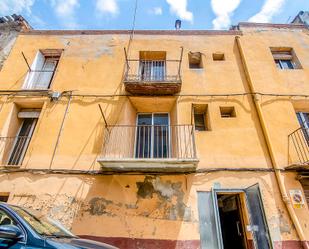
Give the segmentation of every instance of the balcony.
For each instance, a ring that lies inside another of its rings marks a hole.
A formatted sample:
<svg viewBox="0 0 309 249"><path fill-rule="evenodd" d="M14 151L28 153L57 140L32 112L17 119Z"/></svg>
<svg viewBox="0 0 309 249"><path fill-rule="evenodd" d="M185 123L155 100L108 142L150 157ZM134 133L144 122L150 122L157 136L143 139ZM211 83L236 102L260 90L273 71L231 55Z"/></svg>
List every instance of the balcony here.
<svg viewBox="0 0 309 249"><path fill-rule="evenodd" d="M196 154L194 135L194 129L192 125L139 125L135 126L121 125L116 126L108 126L106 130L102 152L101 156L99 156L98 161L102 166L102 170L109 171L118 171L122 172L129 171L156 172L190 172L195 170L198 162Z"/></svg>
<svg viewBox="0 0 309 249"><path fill-rule="evenodd" d="M289 134L288 138L289 148L289 158L291 162L289 167L286 168L293 169L291 168L298 169L309 169L309 128L307 128L309 124L305 123L304 124L304 125L300 127L290 134Z"/></svg>
<svg viewBox="0 0 309 249"><path fill-rule="evenodd" d="M14 137L0 137L0 151L1 165L4 166L19 166L21 165L31 139L31 136L16 136Z"/></svg>
<svg viewBox="0 0 309 249"><path fill-rule="evenodd" d="M140 59L128 59L126 56L126 65L124 77L124 82L126 91L134 95L172 95L180 92L181 88L181 77L180 70L181 68L182 54L179 60L169 60L165 59L165 54L161 52L152 52L155 56L151 57L143 56L146 52L145 52L140 55Z"/></svg>

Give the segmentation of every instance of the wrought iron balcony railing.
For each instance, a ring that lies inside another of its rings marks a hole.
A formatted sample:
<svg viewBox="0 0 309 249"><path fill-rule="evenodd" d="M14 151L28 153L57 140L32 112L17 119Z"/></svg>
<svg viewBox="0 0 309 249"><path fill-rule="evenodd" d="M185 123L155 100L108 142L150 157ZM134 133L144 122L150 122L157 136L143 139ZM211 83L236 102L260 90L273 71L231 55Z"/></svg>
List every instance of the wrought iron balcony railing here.
<svg viewBox="0 0 309 249"><path fill-rule="evenodd" d="M128 58L127 54L125 49L125 58L126 60L124 77L123 81L125 85L125 89L132 94L153 95L171 95L180 92L181 88L181 65L182 61L183 49L181 49L180 58L174 60L166 59L166 53L161 51L153 52L153 58L145 55L151 54L151 51L144 51L145 56L141 56L143 53L141 54L139 59L132 59Z"/></svg>
<svg viewBox="0 0 309 249"><path fill-rule="evenodd" d="M147 162L168 162L169 164L174 163L184 162L186 161L191 163L197 161L194 134L194 129L192 125L140 125L136 126L124 125L117 125L115 126L108 126L105 135L103 146L102 153L98 160L104 167L109 163L114 162L121 162L122 166L126 167L123 162L128 162L136 164L139 162L145 163L145 167L152 167L152 164L147 164Z"/></svg>
<svg viewBox="0 0 309 249"><path fill-rule="evenodd" d="M15 137L0 137L0 151L1 165L7 165L16 166L21 165L31 139L31 136L17 136Z"/></svg>
<svg viewBox="0 0 309 249"><path fill-rule="evenodd" d="M304 126L302 126L290 134L289 134L288 138L289 144L289 149L291 145L294 150L294 153L296 156L299 164L309 164L309 129ZM290 157L291 155L291 150L290 152Z"/></svg>
<svg viewBox="0 0 309 249"><path fill-rule="evenodd" d="M128 59L126 63L126 70L125 77L124 81L130 83L128 82L143 83L181 83L180 68L180 60L138 60Z"/></svg>

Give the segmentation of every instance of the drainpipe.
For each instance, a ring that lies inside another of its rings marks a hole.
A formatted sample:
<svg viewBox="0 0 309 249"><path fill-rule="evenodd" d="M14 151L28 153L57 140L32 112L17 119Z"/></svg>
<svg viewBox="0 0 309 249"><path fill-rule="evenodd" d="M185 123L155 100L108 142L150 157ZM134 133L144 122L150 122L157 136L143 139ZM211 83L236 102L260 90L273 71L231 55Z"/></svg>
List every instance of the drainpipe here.
<svg viewBox="0 0 309 249"><path fill-rule="evenodd" d="M241 41L239 36L236 36L236 42L240 55L241 60L244 70L249 89L251 94L254 105L258 115L258 119L261 126L264 138L266 142L268 151L270 156L272 166L274 170L276 178L281 195L282 199L285 204L288 211L290 217L295 227L298 236L301 241L302 245L304 249L309 249L309 245L306 239L302 228L297 217L294 209L289 198L283 181L283 177L281 173L280 168L275 158L273 147L263 114L261 106L258 98L254 93L256 92L252 80L248 67L245 56L242 46Z"/></svg>

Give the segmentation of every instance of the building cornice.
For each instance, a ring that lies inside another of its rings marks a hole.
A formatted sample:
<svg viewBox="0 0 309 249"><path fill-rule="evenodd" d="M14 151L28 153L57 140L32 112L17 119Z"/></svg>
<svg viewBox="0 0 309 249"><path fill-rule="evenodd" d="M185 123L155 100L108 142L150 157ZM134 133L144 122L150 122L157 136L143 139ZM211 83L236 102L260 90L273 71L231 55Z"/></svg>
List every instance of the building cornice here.
<svg viewBox="0 0 309 249"><path fill-rule="evenodd" d="M134 33L136 35L173 35L177 36L208 35L242 35L242 32L238 30L135 30ZM28 30L30 31L21 32L21 35L130 35L132 32L132 30Z"/></svg>
<svg viewBox="0 0 309 249"><path fill-rule="evenodd" d="M284 24L266 23L260 23L244 22L240 22L236 27L241 30L242 27L247 28L245 27L252 28L267 28L284 29L307 29L306 25L302 24L292 24L294 23L288 24Z"/></svg>

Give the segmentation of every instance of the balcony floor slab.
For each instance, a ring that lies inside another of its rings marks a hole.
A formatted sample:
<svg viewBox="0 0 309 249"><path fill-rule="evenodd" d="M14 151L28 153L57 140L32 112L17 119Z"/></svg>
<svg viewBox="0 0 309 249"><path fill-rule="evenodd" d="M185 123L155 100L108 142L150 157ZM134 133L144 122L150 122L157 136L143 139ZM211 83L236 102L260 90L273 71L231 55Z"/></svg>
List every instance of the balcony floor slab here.
<svg viewBox="0 0 309 249"><path fill-rule="evenodd" d="M98 158L97 162L98 161L101 165L103 171L128 172L187 172L191 172L196 170L197 165L199 161L198 159L178 159L174 158L164 159L118 159Z"/></svg>

